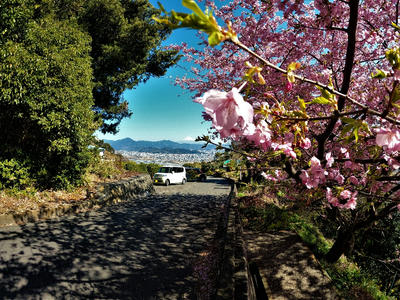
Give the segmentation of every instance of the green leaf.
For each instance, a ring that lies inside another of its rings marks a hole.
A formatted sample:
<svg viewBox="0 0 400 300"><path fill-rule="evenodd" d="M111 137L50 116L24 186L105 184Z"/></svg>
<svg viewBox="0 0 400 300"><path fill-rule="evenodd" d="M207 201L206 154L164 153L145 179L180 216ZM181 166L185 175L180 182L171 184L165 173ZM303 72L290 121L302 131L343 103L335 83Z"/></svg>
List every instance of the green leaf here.
<svg viewBox="0 0 400 300"><path fill-rule="evenodd" d="M351 124L348 124L344 126L341 132L342 137L343 136L350 132L353 127Z"/></svg>
<svg viewBox="0 0 400 300"><path fill-rule="evenodd" d="M321 91L322 97L328 99L332 100L334 97L334 95L327 90L323 88L317 86L317 88Z"/></svg>
<svg viewBox="0 0 400 300"><path fill-rule="evenodd" d="M194 12L192 14L182 13L178 13L172 10L169 14L161 18L154 16L151 18L157 22L165 24L172 29L183 28L190 28L203 31L209 35L208 41L211 46L217 45L228 38L232 39L237 38L235 33L230 31L224 35L221 31L221 29L218 25L211 11L206 10L205 13L203 12L194 0L183 0L182 5Z"/></svg>
<svg viewBox="0 0 400 300"><path fill-rule="evenodd" d="M392 99L392 104L398 102L400 99L400 92L398 87L396 87L393 92Z"/></svg>
<svg viewBox="0 0 400 300"><path fill-rule="evenodd" d="M383 71L378 69L377 68L376 73L371 73L371 77L374 78L378 79L382 79L387 77L387 74Z"/></svg>
<svg viewBox="0 0 400 300"><path fill-rule="evenodd" d="M394 105L392 106L398 109L400 109L400 105L395 103L391 104Z"/></svg>
<svg viewBox="0 0 400 300"><path fill-rule="evenodd" d="M200 8L194 0L182 0L182 5L191 10L201 18L202 20L207 21L208 21L208 19L207 17Z"/></svg>
<svg viewBox="0 0 400 300"><path fill-rule="evenodd" d="M163 13L166 13L166 11L163 5L158 1L157 3L160 9Z"/></svg>
<svg viewBox="0 0 400 300"><path fill-rule="evenodd" d="M353 133L355 137L355 141L358 142L358 135L359 127L354 127Z"/></svg>
<svg viewBox="0 0 400 300"><path fill-rule="evenodd" d="M354 125L358 120L353 119L351 118L345 117L341 117L341 121L345 123Z"/></svg>
<svg viewBox="0 0 400 300"><path fill-rule="evenodd" d="M319 104L328 105L332 104L332 101L323 97L319 96L321 97L318 97L314 98L311 102L311 104Z"/></svg>
<svg viewBox="0 0 400 300"><path fill-rule="evenodd" d="M302 98L298 97L299 105L301 110L304 112L306 111L306 106L305 102Z"/></svg>
<svg viewBox="0 0 400 300"><path fill-rule="evenodd" d="M301 67L300 63L296 62L293 62L289 64L287 68L287 71L293 71L299 69Z"/></svg>
<svg viewBox="0 0 400 300"><path fill-rule="evenodd" d="M392 28L393 26L396 30L400 31L400 26L393 22L391 24Z"/></svg>
<svg viewBox="0 0 400 300"><path fill-rule="evenodd" d="M392 65L394 69L399 69L400 65L400 56L399 49L397 48L393 49L390 49L385 52L385 55L390 64Z"/></svg>
<svg viewBox="0 0 400 300"><path fill-rule="evenodd" d="M214 31L214 32L210 34L208 38L208 42L210 46L215 46L222 42L224 38L224 36L219 32Z"/></svg>
<svg viewBox="0 0 400 300"><path fill-rule="evenodd" d="M355 142L358 142L360 129L361 129L366 132L370 132L369 126L366 122L362 120L358 120L346 117L341 117L341 121L346 124L343 128L341 134L342 138L344 136L351 131L353 136L354 134ZM347 138L350 140L351 136Z"/></svg>

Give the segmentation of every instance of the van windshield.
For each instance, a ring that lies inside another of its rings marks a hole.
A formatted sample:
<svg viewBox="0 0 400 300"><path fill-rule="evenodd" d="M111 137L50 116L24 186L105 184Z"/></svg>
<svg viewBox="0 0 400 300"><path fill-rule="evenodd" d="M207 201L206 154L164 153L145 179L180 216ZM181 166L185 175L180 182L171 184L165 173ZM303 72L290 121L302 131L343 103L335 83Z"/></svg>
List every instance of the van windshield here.
<svg viewBox="0 0 400 300"><path fill-rule="evenodd" d="M172 168L168 167L161 167L158 172L161 173L170 173L172 172Z"/></svg>

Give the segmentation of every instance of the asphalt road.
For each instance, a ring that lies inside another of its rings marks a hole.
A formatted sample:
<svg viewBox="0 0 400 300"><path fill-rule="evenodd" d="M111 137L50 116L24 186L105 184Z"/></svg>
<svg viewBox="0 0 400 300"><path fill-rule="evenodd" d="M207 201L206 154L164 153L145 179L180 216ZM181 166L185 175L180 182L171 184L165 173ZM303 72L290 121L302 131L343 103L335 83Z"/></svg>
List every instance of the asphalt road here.
<svg viewBox="0 0 400 300"><path fill-rule="evenodd" d="M0 299L195 299L198 291L198 283L193 273L193 264L212 241L220 214L230 190L228 183L222 179L213 178L205 182L190 182L184 185L156 186L156 194L78 215L20 226L0 228Z"/></svg>

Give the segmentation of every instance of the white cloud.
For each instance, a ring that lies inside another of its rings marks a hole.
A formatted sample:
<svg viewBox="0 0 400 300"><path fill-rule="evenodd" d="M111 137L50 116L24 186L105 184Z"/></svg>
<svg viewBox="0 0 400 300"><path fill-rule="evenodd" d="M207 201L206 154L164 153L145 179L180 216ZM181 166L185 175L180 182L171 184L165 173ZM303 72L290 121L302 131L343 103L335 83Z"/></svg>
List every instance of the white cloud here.
<svg viewBox="0 0 400 300"><path fill-rule="evenodd" d="M195 141L195 139L193 137L189 136L186 137L182 140L187 141Z"/></svg>

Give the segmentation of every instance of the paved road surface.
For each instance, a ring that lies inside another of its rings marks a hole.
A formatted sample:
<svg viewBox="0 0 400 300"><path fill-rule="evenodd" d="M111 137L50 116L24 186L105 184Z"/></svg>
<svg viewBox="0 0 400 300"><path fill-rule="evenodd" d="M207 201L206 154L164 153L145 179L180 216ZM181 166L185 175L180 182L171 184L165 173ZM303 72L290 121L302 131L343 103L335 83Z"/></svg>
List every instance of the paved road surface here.
<svg viewBox="0 0 400 300"><path fill-rule="evenodd" d="M196 281L192 274L192 263L212 240L216 228L221 206L225 203L230 187L225 180L211 178L208 182L156 187L157 193L142 199L116 205L79 215L21 226L0 228L0 299L194 299L196 292Z"/></svg>

